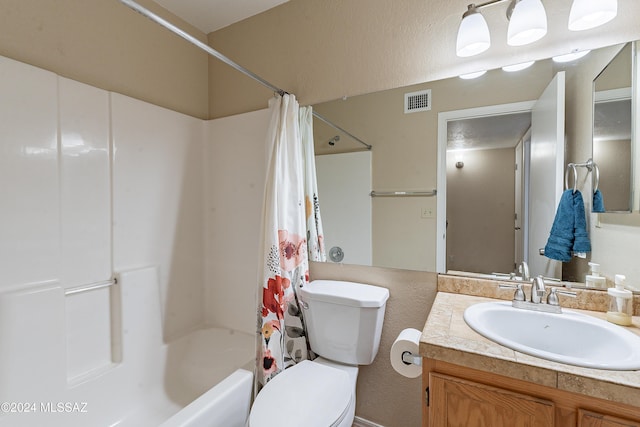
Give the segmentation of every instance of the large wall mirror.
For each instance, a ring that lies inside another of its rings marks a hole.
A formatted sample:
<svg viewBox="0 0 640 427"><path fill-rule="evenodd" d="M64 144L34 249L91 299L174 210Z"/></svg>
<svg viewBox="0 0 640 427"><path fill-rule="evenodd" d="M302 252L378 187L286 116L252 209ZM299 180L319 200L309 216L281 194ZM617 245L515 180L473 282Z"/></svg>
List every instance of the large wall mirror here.
<svg viewBox="0 0 640 427"><path fill-rule="evenodd" d="M550 59L538 61L528 68L515 72L495 68L477 79L467 80L458 77L341 99L314 105L315 110L373 146L371 152L357 141L319 121L314 122L315 151L318 162L320 209L328 199L327 212L322 211L327 251L336 255L335 262L429 271L444 271L438 264L439 238L452 245L443 256L449 265L443 269L474 273L513 273L521 261L541 255L526 246L529 227L533 221L527 217L539 210L553 217L556 205L543 202L529 203L530 145L531 112L534 104L555 77L564 72L566 81L564 115L575 116L573 109L580 110L579 117L571 120L592 126L591 109L584 109L584 93L591 97L593 79L623 50L623 44L594 50L585 57L560 64ZM442 116L452 112L464 112L447 122L444 132L448 155L439 157L439 139L443 138ZM562 176L567 161L581 161L586 159L561 158L567 152L584 152L570 147L560 147L557 158ZM447 190L446 215L439 214L443 207L434 191L444 184ZM607 200L619 191L600 187ZM591 141L581 140L566 143L587 145L591 155ZM605 185L604 159L600 181ZM563 189L560 184L554 189L559 195ZM358 188L358 193L349 194L350 188ZM370 191L385 197L371 197Z"/></svg>
<svg viewBox="0 0 640 427"><path fill-rule="evenodd" d="M623 48L594 80L593 85L594 112L593 117L593 160L598 168L593 180L594 191L599 190L601 194L601 204L599 209L594 204L595 211L618 212L628 213L632 210L633 202L632 197L633 169L632 160L633 156L632 109L632 78L634 66L632 43L628 43Z"/></svg>

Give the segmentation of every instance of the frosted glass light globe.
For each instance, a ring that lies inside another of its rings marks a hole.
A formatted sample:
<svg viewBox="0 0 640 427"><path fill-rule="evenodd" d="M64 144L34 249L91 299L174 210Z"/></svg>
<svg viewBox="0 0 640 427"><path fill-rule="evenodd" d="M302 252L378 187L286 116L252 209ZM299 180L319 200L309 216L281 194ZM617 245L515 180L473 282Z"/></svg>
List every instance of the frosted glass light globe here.
<svg viewBox="0 0 640 427"><path fill-rule="evenodd" d="M467 57L476 55L485 51L490 47L490 35L488 26L483 16L475 9L475 5L469 5L469 10L464 14L458 31L456 47L456 52L459 57Z"/></svg>
<svg viewBox="0 0 640 427"><path fill-rule="evenodd" d="M513 46L520 46L532 43L542 38L547 32L547 19L545 10L540 0L521 0L516 3L509 21L507 41L508 45Z"/></svg>
<svg viewBox="0 0 640 427"><path fill-rule="evenodd" d="M570 31L580 31L590 29L604 24L617 16L617 0L574 0L570 11L568 27Z"/></svg>

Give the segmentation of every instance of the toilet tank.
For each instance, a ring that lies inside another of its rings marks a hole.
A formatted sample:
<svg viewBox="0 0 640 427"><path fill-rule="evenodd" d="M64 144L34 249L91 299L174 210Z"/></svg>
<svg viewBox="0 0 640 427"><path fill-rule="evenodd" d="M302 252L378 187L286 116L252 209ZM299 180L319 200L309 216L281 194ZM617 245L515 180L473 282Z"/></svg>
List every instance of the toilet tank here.
<svg viewBox="0 0 640 427"><path fill-rule="evenodd" d="M389 294L388 288L350 282L325 280L314 280L300 289L300 294L311 349L319 356L342 363L354 365L367 365L372 363L378 351L386 304Z"/></svg>

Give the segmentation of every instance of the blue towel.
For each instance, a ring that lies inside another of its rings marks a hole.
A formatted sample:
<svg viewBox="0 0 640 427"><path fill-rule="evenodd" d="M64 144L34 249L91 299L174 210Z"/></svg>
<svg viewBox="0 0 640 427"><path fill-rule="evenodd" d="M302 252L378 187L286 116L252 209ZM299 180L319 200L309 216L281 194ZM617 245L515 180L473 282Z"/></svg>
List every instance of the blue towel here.
<svg viewBox="0 0 640 427"><path fill-rule="evenodd" d="M593 198L593 203L592 212L598 213L602 213L606 212L605 208L602 194L598 188L594 193Z"/></svg>
<svg viewBox="0 0 640 427"><path fill-rule="evenodd" d="M573 203L575 219L574 224L574 234L573 253L582 253L591 252L591 246L589 236L586 227L587 227L585 215L584 201L580 192L576 190L573 196Z"/></svg>
<svg viewBox="0 0 640 427"><path fill-rule="evenodd" d="M562 195L545 249L545 256L551 259L566 262L571 260L572 252L590 252L591 248L588 234L586 230L586 222L584 208L584 203L580 191L566 190Z"/></svg>
<svg viewBox="0 0 640 427"><path fill-rule="evenodd" d="M548 258L564 262L571 261L571 251L573 246L574 234L573 235L575 217L573 205L573 190L565 190L562 195L545 249L544 255Z"/></svg>

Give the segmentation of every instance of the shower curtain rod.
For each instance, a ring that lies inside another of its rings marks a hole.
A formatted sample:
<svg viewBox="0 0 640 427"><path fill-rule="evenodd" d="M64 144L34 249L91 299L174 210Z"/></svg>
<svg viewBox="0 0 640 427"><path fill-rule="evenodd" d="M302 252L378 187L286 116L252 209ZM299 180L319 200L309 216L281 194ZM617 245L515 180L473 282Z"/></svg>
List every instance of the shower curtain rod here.
<svg viewBox="0 0 640 427"><path fill-rule="evenodd" d="M120 0L120 2L186 40L212 56L251 78L282 96L288 93L274 85L247 69L243 67L221 53L164 19L132 0ZM312 115L335 129L347 135L366 147L368 150L372 150L372 145L368 144L362 140L314 111L312 111Z"/></svg>

